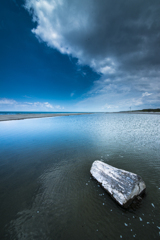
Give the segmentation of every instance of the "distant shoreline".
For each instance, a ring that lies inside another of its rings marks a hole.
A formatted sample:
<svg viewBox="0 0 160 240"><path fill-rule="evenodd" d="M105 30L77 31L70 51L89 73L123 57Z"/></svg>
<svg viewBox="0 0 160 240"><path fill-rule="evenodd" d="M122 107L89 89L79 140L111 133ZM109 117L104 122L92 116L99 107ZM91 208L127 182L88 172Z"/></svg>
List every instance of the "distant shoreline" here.
<svg viewBox="0 0 160 240"><path fill-rule="evenodd" d="M54 113L56 114L52 113L54 114L48 113L50 114L41 113L43 114L39 113L39 114L34 113L32 114L8 114L0 115L0 121L4 121L19 120L29 119L38 118L54 117L65 116L75 115L79 115L94 114L92 113Z"/></svg>
<svg viewBox="0 0 160 240"><path fill-rule="evenodd" d="M0 121L5 121L18 120L31 119L38 118L55 117L64 116L81 115L85 115L98 113L102 113L102 112L87 112L85 113L32 113L26 114L21 113L17 114L1 114L0 117ZM160 112L152 112L134 111L123 111L119 112L103 112L103 113L110 114L141 114L145 114L160 115Z"/></svg>
<svg viewBox="0 0 160 240"><path fill-rule="evenodd" d="M145 111L147 112L141 111L122 111L120 112L116 112L114 113L118 113L122 114L120 113L124 114L122 113L133 114L150 114L155 115L153 114L160 115L160 112L154 112L148 111L150 112Z"/></svg>

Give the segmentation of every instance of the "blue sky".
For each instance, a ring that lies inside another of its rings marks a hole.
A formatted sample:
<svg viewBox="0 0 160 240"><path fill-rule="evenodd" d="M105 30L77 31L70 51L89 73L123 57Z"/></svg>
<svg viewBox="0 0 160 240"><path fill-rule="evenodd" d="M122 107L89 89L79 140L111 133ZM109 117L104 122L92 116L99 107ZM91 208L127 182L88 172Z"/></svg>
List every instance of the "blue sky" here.
<svg viewBox="0 0 160 240"><path fill-rule="evenodd" d="M57 112L78 111L98 111L102 112L128 110L131 109L156 108L160 107L160 32L159 28L160 24L160 5L159 1L125 0L104 0L100 1L94 0L83 0L79 1L67 0L1 0L0 6L0 111L53 111Z"/></svg>

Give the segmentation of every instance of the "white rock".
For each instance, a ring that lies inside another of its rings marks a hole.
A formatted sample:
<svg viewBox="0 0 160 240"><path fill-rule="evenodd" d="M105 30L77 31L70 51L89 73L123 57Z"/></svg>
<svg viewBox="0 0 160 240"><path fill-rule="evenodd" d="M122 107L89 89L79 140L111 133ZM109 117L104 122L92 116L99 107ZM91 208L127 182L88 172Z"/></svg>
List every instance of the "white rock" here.
<svg viewBox="0 0 160 240"><path fill-rule="evenodd" d="M102 186L120 205L124 207L128 207L135 197L141 194L146 188L146 186L144 182L141 177L136 174L120 169L114 167L98 160L97 160L93 162L90 172L91 174Z"/></svg>

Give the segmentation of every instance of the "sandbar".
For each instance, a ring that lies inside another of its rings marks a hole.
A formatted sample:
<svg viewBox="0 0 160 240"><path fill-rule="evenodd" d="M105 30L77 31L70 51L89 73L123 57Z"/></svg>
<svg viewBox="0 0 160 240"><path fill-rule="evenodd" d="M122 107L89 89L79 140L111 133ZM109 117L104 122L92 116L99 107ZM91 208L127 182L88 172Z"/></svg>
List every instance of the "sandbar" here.
<svg viewBox="0 0 160 240"><path fill-rule="evenodd" d="M57 113L53 114L55 113L52 114L48 113L50 114L45 113L47 114L42 113L44 114L38 114L35 113L31 114L8 114L0 115L0 121L4 121L17 120L22 120L26 119L39 118L54 117L65 116L76 115L80 115L91 114L93 113Z"/></svg>

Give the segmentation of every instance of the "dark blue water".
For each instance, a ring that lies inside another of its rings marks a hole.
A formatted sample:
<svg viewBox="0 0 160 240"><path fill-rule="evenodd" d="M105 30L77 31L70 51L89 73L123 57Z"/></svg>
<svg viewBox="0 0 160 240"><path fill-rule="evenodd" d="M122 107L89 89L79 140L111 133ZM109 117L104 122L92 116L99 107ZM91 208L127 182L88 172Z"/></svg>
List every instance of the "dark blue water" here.
<svg viewBox="0 0 160 240"><path fill-rule="evenodd" d="M160 238L160 119L160 115L138 114L94 114L92 115L86 115L36 119L0 122L0 239L43 239L47 240L66 239L76 240L85 239L106 239L143 239L147 240ZM124 210L111 199L90 175L90 168L93 161L98 159L117 167L139 174L143 179L147 186L147 194L137 209Z"/></svg>

